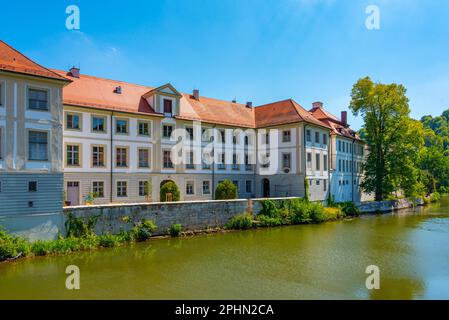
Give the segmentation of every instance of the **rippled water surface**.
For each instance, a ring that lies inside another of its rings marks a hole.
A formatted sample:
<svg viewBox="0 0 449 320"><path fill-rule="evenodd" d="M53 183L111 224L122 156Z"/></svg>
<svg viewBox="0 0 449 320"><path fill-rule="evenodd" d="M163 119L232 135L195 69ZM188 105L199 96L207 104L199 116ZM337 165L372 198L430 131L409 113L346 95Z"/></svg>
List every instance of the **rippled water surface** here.
<svg viewBox="0 0 449 320"><path fill-rule="evenodd" d="M65 299L308 299L449 299L449 198L444 198L441 203L424 208L376 216L367 216L357 219L319 225L298 226L208 235L182 239L156 240L134 245L57 257L26 259L12 263L0 263L0 299L15 298L44 299L48 298ZM79 266L81 271L81 290L71 292L65 288L65 267L72 264ZM368 265L378 265L381 273L381 289L370 291L365 288L365 270Z"/></svg>

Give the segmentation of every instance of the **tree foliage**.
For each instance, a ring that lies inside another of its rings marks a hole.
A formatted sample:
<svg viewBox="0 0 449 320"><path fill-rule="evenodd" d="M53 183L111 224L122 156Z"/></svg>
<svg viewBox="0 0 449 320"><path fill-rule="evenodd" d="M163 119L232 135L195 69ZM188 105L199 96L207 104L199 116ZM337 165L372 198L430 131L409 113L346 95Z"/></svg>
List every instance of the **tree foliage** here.
<svg viewBox="0 0 449 320"><path fill-rule="evenodd" d="M229 180L224 180L223 182L219 183L215 191L215 199L218 200L236 199L237 197L237 187Z"/></svg>
<svg viewBox="0 0 449 320"><path fill-rule="evenodd" d="M365 124L363 132L364 138L368 145L369 151L364 167L365 177L361 187L367 192L374 192L376 201L383 200L393 192L401 189L409 196L416 196L423 192L423 185L420 180L420 171L417 163L419 154L424 144L424 129L420 122L413 120L409 117L410 110L405 87L397 84L387 84L375 83L368 77L358 80L352 90L350 108L355 115L360 115L364 118Z"/></svg>
<svg viewBox="0 0 449 320"><path fill-rule="evenodd" d="M168 181L164 183L160 189L160 201L162 202L166 202L168 197L167 198L167 194L171 194L171 201L179 201L180 199L180 192L175 182L171 181Z"/></svg>

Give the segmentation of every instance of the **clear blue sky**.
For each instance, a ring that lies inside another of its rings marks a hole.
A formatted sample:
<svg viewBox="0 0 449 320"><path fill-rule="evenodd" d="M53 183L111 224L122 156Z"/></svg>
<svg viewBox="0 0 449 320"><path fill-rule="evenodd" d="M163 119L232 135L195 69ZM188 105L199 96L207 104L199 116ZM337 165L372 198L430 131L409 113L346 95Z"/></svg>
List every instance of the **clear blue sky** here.
<svg viewBox="0 0 449 320"><path fill-rule="evenodd" d="M252 101L256 105L292 97L307 109L313 101L322 100L329 111L337 114L348 106L351 87L358 78L369 75L376 81L402 83L407 87L413 116L418 118L425 114L438 115L449 106L449 0L268 0L242 0L114 1L17 1L6 1L0 5L0 38L45 66L66 69L72 65L80 65L82 73L153 86L171 82L179 90L186 92L198 87L202 95L229 100L236 98L239 102ZM65 28L65 8L70 4L77 4L81 11L81 31L70 31ZM365 7L371 4L379 5L381 15L381 30L368 30L365 26ZM363 122L351 115L349 120L357 130Z"/></svg>

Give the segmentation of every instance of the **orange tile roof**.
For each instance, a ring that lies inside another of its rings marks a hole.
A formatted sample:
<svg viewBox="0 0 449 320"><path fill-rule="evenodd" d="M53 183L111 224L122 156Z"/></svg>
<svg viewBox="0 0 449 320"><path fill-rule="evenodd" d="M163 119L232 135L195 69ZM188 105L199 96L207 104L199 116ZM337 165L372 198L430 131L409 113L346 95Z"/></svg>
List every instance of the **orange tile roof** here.
<svg viewBox="0 0 449 320"><path fill-rule="evenodd" d="M57 74L50 70L36 63L19 52L1 40L0 41L0 70L11 72L24 74L41 77L57 80L69 82L70 81L66 78Z"/></svg>
<svg viewBox="0 0 449 320"><path fill-rule="evenodd" d="M181 99L181 113L179 117L180 119L199 120L206 122L240 127L253 128L255 127L254 108L248 107L246 105L237 103L200 96L199 100L196 100L191 94L183 94L183 99Z"/></svg>
<svg viewBox="0 0 449 320"><path fill-rule="evenodd" d="M331 134L343 136L348 138L357 140L362 141L355 131L350 128L343 125L340 119L330 113L323 108L319 107L313 107L309 112L316 118L325 123L332 129Z"/></svg>
<svg viewBox="0 0 449 320"><path fill-rule="evenodd" d="M82 75L78 78L73 77L65 71L53 69L54 72L69 79L73 82L64 88L63 93L63 104L70 105L98 108L113 111L161 116L161 114L155 112L142 96L153 88L139 85L131 84L124 82L95 77L86 75ZM122 88L122 94L118 94L113 91L119 86Z"/></svg>
<svg viewBox="0 0 449 320"><path fill-rule="evenodd" d="M329 128L329 126L314 117L307 111L296 102L292 99L289 99L281 101L272 103L256 107L255 110L255 120L257 127L265 127L284 124L299 122L303 121L309 123L324 127Z"/></svg>

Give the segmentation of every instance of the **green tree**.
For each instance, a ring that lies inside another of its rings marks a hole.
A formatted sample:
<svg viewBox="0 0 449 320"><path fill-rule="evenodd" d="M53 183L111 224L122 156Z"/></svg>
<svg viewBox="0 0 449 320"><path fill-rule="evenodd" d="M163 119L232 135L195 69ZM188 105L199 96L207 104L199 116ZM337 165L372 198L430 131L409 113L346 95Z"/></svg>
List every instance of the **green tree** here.
<svg viewBox="0 0 449 320"><path fill-rule="evenodd" d="M237 197L237 187L229 180L224 180L223 182L219 183L215 191L215 199L218 200L236 199Z"/></svg>
<svg viewBox="0 0 449 320"><path fill-rule="evenodd" d="M167 202L167 198L168 200L167 194L171 194L171 201L179 201L180 199L180 192L175 182L171 181L168 181L164 183L160 189L160 201L163 202Z"/></svg>
<svg viewBox="0 0 449 320"><path fill-rule="evenodd" d="M387 84L375 83L367 77L357 81L352 90L350 108L355 115L361 115L365 120L364 134L369 150L364 168L365 176L362 186L365 192L375 192L375 200L380 201L393 192L402 189L409 195L415 195L421 191L422 187L419 180L419 169L416 162L417 155L424 143L421 123L413 120L409 117L410 110L405 87L397 84Z"/></svg>

